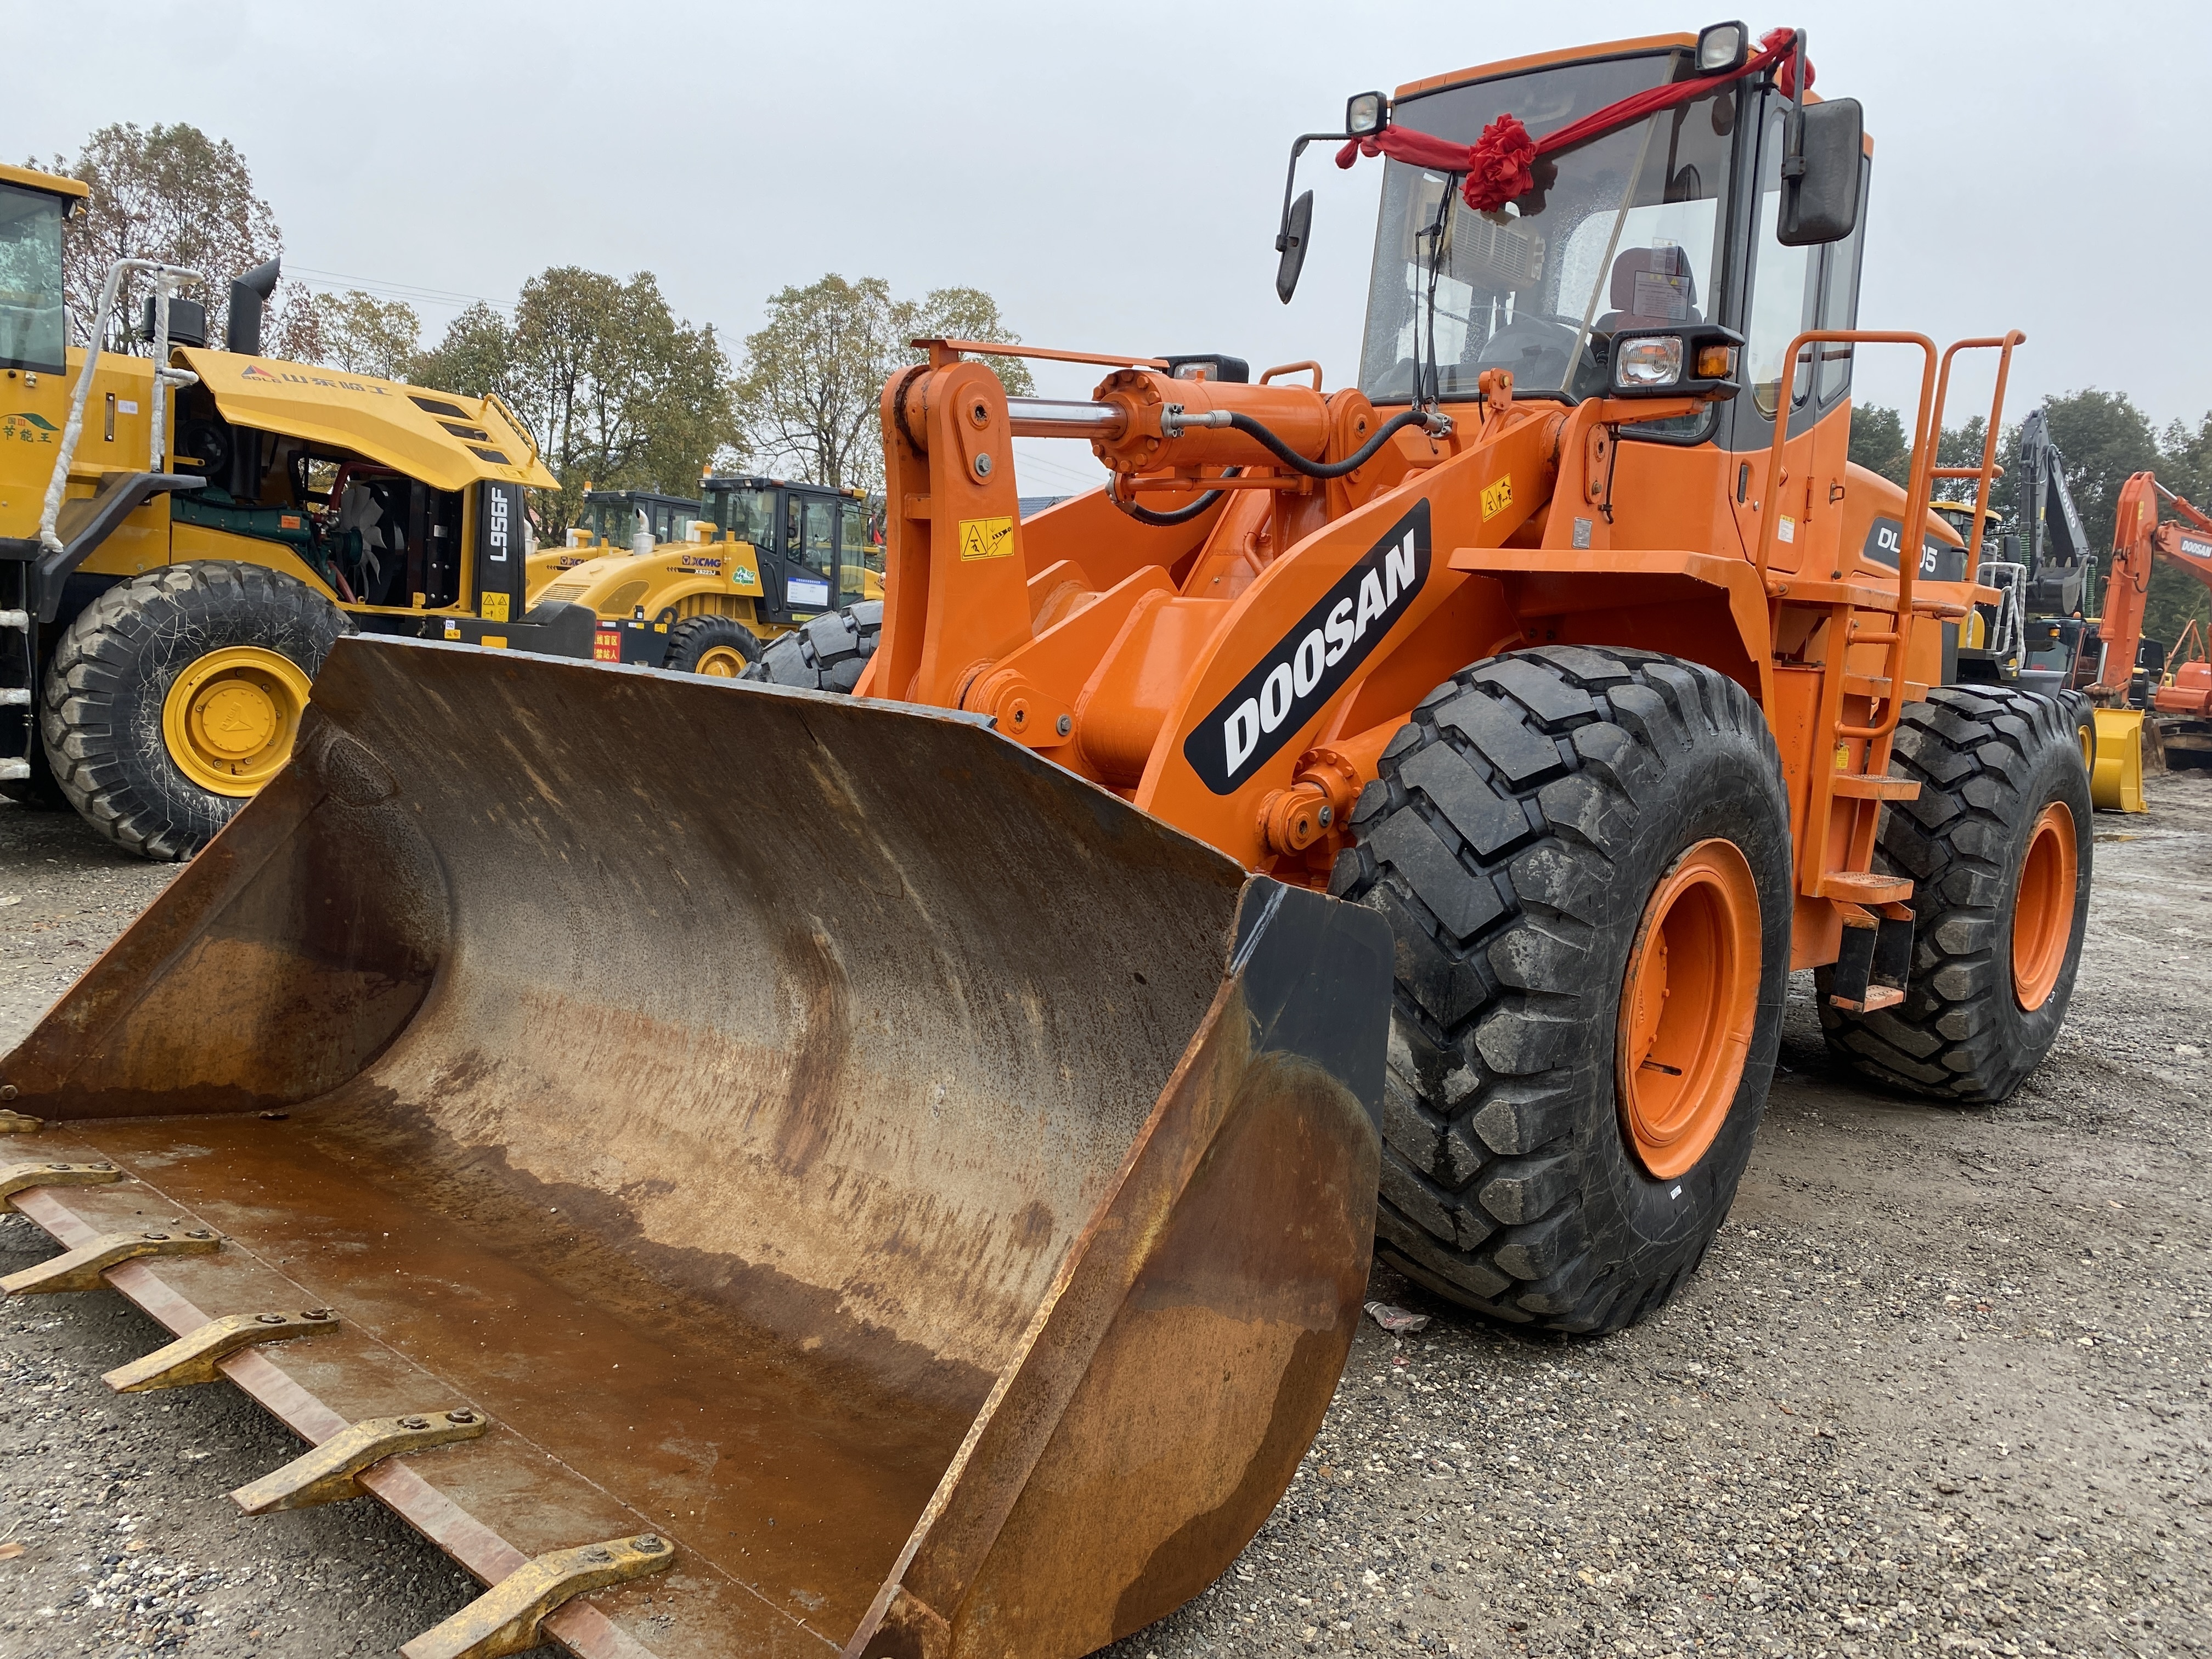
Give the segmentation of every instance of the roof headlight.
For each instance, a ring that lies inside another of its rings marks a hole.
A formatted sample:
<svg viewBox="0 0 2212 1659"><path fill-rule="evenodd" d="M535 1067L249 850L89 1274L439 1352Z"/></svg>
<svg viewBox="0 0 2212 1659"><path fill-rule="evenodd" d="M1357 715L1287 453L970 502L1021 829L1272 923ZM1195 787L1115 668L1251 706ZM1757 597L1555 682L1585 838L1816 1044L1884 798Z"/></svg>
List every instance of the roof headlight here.
<svg viewBox="0 0 2212 1659"><path fill-rule="evenodd" d="M1382 131L1388 125L1389 111L1387 99L1381 91L1370 91L1354 95L1346 102L1346 131L1350 137L1361 137L1370 136Z"/></svg>
<svg viewBox="0 0 2212 1659"><path fill-rule="evenodd" d="M1700 74L1710 75L1731 71L1740 67L1748 57L1749 33L1742 21L1731 21L1708 26L1699 33L1696 48L1696 69Z"/></svg>

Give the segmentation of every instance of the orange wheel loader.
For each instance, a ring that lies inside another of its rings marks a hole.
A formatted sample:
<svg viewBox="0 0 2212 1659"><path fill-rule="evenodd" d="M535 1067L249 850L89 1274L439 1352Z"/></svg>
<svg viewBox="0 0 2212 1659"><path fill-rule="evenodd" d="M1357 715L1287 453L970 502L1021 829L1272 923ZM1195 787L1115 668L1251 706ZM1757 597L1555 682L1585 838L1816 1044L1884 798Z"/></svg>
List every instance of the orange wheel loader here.
<svg viewBox="0 0 2212 1659"><path fill-rule="evenodd" d="M341 639L318 682L296 757L0 1066L22 1157L0 1184L66 1249L7 1291L113 1285L179 1334L117 1386L228 1376L297 1429L307 1449L234 1496L256 1513L373 1492L490 1586L408 1655L488 1655L552 1638L580 1655L1077 1656L1141 1627L1212 1583L1279 1500L1333 1393L1375 1249L1425 1285L1494 1317L1570 1332L1613 1330L1656 1308L1697 1266L1735 1193L1768 1087L1790 970L1811 968L1835 1051L1872 1079L1953 1101L2002 1099L2048 1048L2072 988L2091 871L2087 775L2057 702L1946 682L1976 566L1926 507L1954 348L1854 328L1868 149L1855 103L1812 94L1801 35L1723 26L1444 75L1351 102L1343 160L1382 155L1381 224L1358 383L1212 357L1070 356L1105 371L1090 400L1016 401L952 340L884 389L890 524L879 639L851 695L392 641ZM1922 353L1914 477L1901 491L1845 461L1854 355L1875 343ZM1111 471L1109 488L1020 519L1012 440L1085 441ZM1278 293L1290 295L1311 231L1310 197L1286 210Z"/></svg>

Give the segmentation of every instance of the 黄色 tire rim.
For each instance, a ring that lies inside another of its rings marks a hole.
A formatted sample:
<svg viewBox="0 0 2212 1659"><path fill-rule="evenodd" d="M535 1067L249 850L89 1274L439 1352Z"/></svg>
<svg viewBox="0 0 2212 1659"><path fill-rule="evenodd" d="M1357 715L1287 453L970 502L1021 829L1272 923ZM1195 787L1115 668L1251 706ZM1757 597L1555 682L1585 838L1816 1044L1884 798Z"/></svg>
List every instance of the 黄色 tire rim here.
<svg viewBox="0 0 2212 1659"><path fill-rule="evenodd" d="M1729 841L1714 837L1686 849L1658 884L1647 904L1630 951L1621 995L1616 1069L1623 1130L1632 1152L1653 1178L1671 1179L1692 1169L1713 1143L1729 1114L1741 1080L1756 1021L1762 942L1757 881L1741 852Z"/></svg>
<svg viewBox="0 0 2212 1659"><path fill-rule="evenodd" d="M311 691L309 677L282 653L253 645L217 648L191 663L173 681L162 703L162 728L168 755L182 774L194 784L214 793L246 798L256 793L288 760Z"/></svg>

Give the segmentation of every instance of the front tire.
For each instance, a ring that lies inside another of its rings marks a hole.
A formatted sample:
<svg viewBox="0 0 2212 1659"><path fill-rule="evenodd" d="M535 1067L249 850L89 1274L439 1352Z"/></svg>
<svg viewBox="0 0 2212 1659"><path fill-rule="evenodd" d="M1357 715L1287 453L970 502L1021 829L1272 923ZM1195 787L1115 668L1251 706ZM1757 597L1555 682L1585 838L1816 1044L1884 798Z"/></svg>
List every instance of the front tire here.
<svg viewBox="0 0 2212 1659"><path fill-rule="evenodd" d="M1352 820L1357 843L1338 859L1331 890L1389 917L1399 942L1376 1247L1382 1258L1437 1292L1499 1319L1578 1333L1619 1329L1657 1308L1698 1265L1731 1205L1761 1114L1778 1046L1791 924L1790 811L1778 756L1763 715L1740 686L1702 665L1631 650L1545 647L1477 664L1430 695L1388 749Z"/></svg>
<svg viewBox="0 0 2212 1659"><path fill-rule="evenodd" d="M754 634L734 618L716 615L702 615L673 624L670 630L663 666L667 670L724 678L739 678L761 656L761 643Z"/></svg>
<svg viewBox="0 0 2212 1659"><path fill-rule="evenodd" d="M251 563L200 560L155 571L110 588L77 616L58 641L43 682L40 718L44 750L62 793L88 823L120 847L154 860L180 860L193 855L287 760L312 679L347 622L336 605L295 579Z"/></svg>
<svg viewBox="0 0 2212 1659"><path fill-rule="evenodd" d="M1890 772L1920 782L1919 798L1886 809L1878 837L1876 867L1913 878L1914 947L1905 1001L1869 1014L1853 1014L1829 1004L1825 973L1819 976L1820 1013L1830 1051L1869 1079L1937 1099L1972 1105L2007 1099L2049 1052L2069 1003L2087 916L2094 841L2090 789L2073 708L2009 688L1939 687L1900 714Z"/></svg>

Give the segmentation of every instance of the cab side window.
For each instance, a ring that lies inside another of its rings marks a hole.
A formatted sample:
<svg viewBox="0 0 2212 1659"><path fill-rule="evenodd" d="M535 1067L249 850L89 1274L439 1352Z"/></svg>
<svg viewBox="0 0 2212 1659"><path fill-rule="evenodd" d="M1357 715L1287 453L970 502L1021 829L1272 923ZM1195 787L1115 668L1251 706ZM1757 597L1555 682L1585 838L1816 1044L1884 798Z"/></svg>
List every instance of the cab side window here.
<svg viewBox="0 0 2212 1659"><path fill-rule="evenodd" d="M1858 224L1848 237L1823 249L1823 271L1818 326L1824 331L1846 331L1856 327L1857 295L1867 185L1867 168L1862 161L1861 210ZM1850 391L1852 347L1831 343L1820 347L1817 387L1818 404L1825 410Z"/></svg>
<svg viewBox="0 0 2212 1659"><path fill-rule="evenodd" d="M1771 421L1777 416L1783 367L1792 338L1813 325L1820 264L1819 247L1784 247L1776 238L1781 205L1780 170L1785 112L1778 108L1770 113L1760 144L1758 205L1754 227L1751 304L1747 322L1746 371L1753 400L1760 415ZM1792 405L1802 408L1814 393L1813 377L1802 362L1793 384Z"/></svg>

